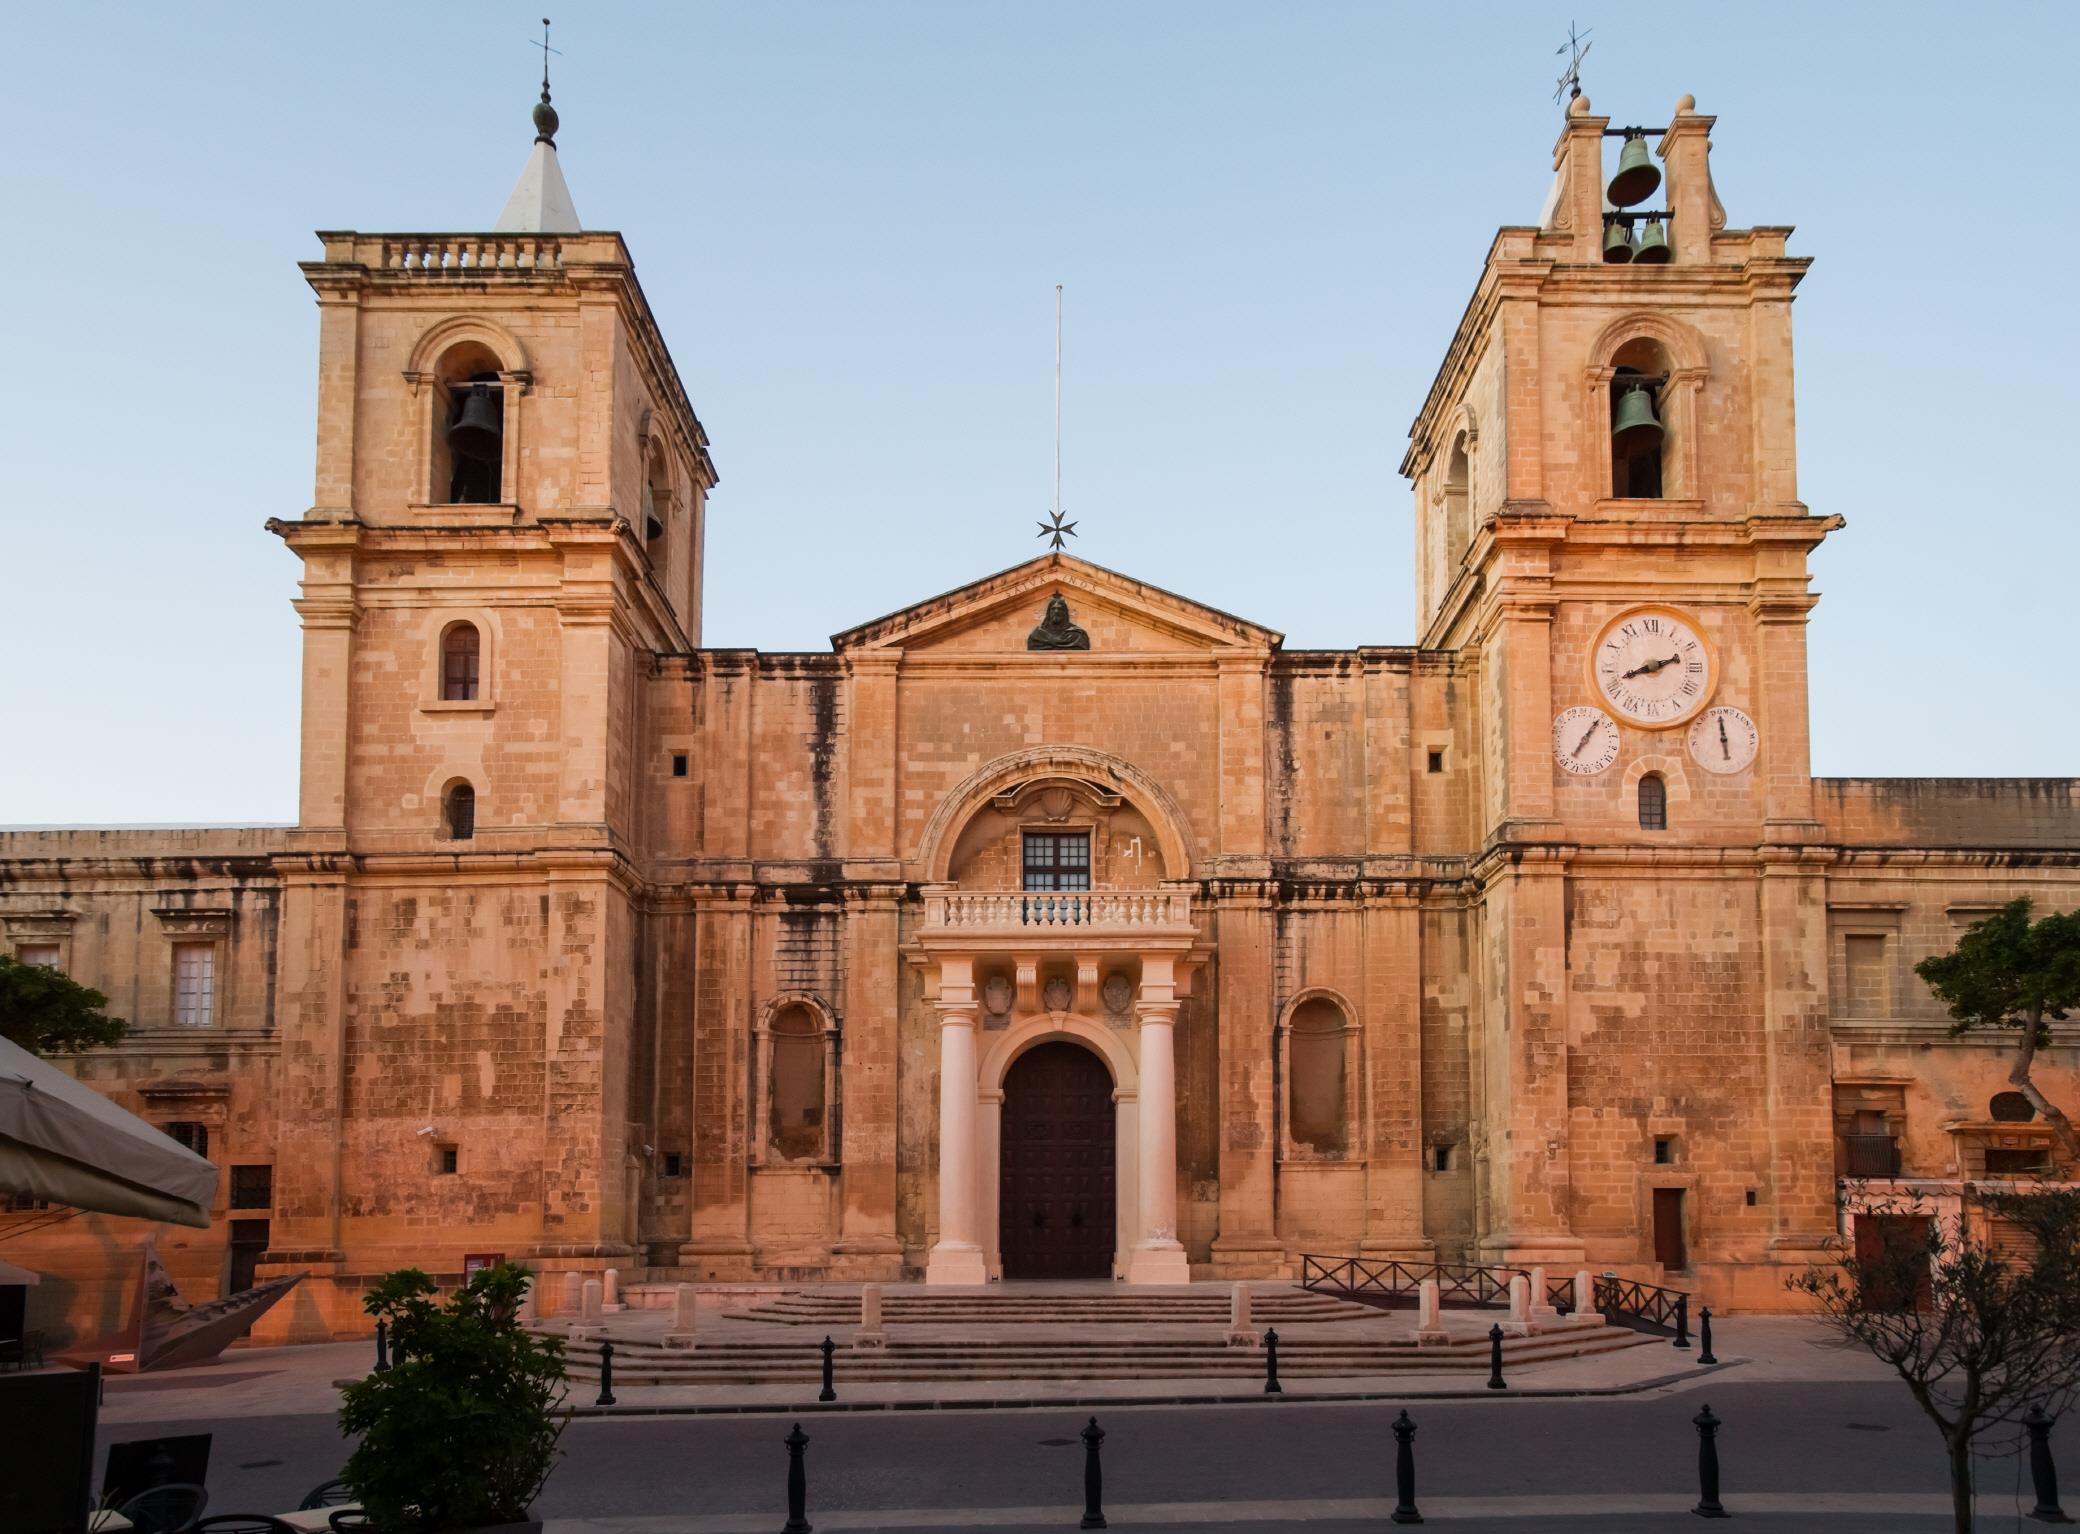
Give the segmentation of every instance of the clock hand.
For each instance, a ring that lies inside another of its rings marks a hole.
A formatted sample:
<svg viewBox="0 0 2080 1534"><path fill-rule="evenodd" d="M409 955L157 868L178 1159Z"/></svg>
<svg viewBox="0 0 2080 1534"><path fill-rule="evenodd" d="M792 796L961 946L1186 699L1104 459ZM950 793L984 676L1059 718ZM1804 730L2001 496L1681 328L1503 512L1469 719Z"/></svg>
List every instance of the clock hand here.
<svg viewBox="0 0 2080 1534"><path fill-rule="evenodd" d="M1718 721L1718 732L1722 747L1722 759L1730 760L1730 747L1724 717L1722 716Z"/></svg>
<svg viewBox="0 0 2080 1534"><path fill-rule="evenodd" d="M1592 723L1578 742L1571 754L1579 756L1589 743L1596 732L1597 726Z"/></svg>
<svg viewBox="0 0 2080 1534"><path fill-rule="evenodd" d="M1652 674L1671 665L1679 664L1679 657L1671 656L1665 659L1651 660L1630 671L1623 673L1621 679L1628 679L1643 674Z"/></svg>

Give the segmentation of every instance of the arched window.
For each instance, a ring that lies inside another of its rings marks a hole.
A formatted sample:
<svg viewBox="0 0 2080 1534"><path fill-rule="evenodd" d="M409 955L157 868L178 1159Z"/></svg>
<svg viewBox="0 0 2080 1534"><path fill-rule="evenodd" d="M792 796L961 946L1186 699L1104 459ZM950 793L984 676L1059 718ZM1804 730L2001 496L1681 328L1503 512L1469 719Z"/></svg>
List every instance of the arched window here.
<svg viewBox="0 0 2080 1534"><path fill-rule="evenodd" d="M1444 488L1444 501L1447 569L1443 572L1443 583L1449 585L1456 567L1463 558L1470 543L1470 464L1467 449L1467 435L1462 431L1454 441L1448 462Z"/></svg>
<svg viewBox="0 0 2080 1534"><path fill-rule="evenodd" d="M449 840L473 839L475 812L475 794L472 785L465 781L457 781L444 792L442 813L444 834Z"/></svg>
<svg viewBox="0 0 2080 1534"><path fill-rule="evenodd" d="M430 501L452 504L498 504L503 498L505 401L500 359L486 346L471 340L454 346L440 359L436 371L438 393L434 415Z"/></svg>
<svg viewBox="0 0 2080 1534"><path fill-rule="evenodd" d="M644 538L654 560L661 557L667 532L672 499L670 482L661 446L653 442L647 459L643 487Z"/></svg>
<svg viewBox="0 0 2080 1534"><path fill-rule="evenodd" d="M1288 1101L1290 1137L1294 1145L1319 1155L1342 1156L1349 1144L1349 1091L1351 1074L1348 1056L1349 1026L1343 1011L1327 997L1314 997L1296 1007L1288 1024L1287 1062L1289 1077Z"/></svg>
<svg viewBox="0 0 2080 1534"><path fill-rule="evenodd" d="M1616 498L1659 499L1671 493L1672 430L1665 398L1673 365L1661 344L1643 337L1627 343L1615 354L1609 388L1612 478L1611 495Z"/></svg>
<svg viewBox="0 0 2080 1534"><path fill-rule="evenodd" d="M784 1160L826 1160L826 1039L819 1015L809 1007L796 1002L781 1009L768 1024L770 1056L769 1141L774 1156Z"/></svg>
<svg viewBox="0 0 2080 1534"><path fill-rule="evenodd" d="M1660 775L1650 773L1643 776L1638 782L1638 819L1641 829L1658 831L1667 829L1667 802L1665 781Z"/></svg>
<svg viewBox="0 0 2080 1534"><path fill-rule="evenodd" d="M471 623L459 622L451 625L443 632L441 640L441 697L443 701L473 701L479 698L480 637L477 628Z"/></svg>

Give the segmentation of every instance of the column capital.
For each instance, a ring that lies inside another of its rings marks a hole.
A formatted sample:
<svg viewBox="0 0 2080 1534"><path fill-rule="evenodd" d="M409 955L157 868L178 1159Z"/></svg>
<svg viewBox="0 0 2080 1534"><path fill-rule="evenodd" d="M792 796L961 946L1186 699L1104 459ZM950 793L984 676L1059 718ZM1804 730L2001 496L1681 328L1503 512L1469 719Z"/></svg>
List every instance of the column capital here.
<svg viewBox="0 0 2080 1534"><path fill-rule="evenodd" d="M1137 1025L1145 1027L1154 1025L1165 1026L1175 1026L1181 1005L1177 1001L1160 1003L1140 1002L1136 1004L1135 1010Z"/></svg>
<svg viewBox="0 0 2080 1534"><path fill-rule="evenodd" d="M977 1022L977 1009L972 1003L960 1004L942 1002L934 1003L941 1027L975 1027Z"/></svg>

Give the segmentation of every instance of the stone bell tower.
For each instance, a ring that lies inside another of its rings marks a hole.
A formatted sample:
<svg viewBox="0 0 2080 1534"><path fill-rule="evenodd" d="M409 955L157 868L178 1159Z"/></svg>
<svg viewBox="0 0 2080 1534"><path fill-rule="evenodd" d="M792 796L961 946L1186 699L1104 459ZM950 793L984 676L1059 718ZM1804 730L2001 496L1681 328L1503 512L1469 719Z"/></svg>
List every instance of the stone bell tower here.
<svg viewBox="0 0 2080 1534"><path fill-rule="evenodd" d="M545 79L528 164L494 229L472 233L322 233L323 257L302 265L321 311L315 496L303 518L269 523L302 560L304 651L299 868L287 872L283 1104L276 1246L318 1270L341 1248L460 1215L515 1258L592 1261L630 1249L636 1177L626 1102L640 922L628 890L647 833L637 685L657 653L685 653L699 644L704 508L716 476L706 442L619 234L582 228L556 156L557 121Z"/></svg>
<svg viewBox="0 0 2080 1534"><path fill-rule="evenodd" d="M1501 229L1419 417L1403 469L1416 491L1418 602L1424 644L1472 659L1484 766L1477 789L1486 981L1475 1122L1483 1253L1492 1260L1570 1262L1628 1249L1644 1208L1628 1154L1735 1161L1761 1215L1714 1230L1690 1197L1694 1241L1797 1247L1828 1228L1827 1177L1795 1162L1789 1149L1828 1112L1823 957L1799 845L1815 834L1808 761L1806 679L1807 555L1839 520L1812 516L1797 497L1790 300L1809 262L1786 253L1786 227L1729 228L1709 171L1713 121L1686 95L1663 127L1619 128L1575 98L1554 151L1554 182L1537 225ZM1705 1143L1692 1080L1669 1060L1661 1078L1640 1057L1666 1056L1674 1027L1709 1025L1705 1068L1753 1072L1768 1085L1752 1144ZM1641 1017L1643 994L1692 995L1670 975L1695 980L1695 1016ZM1624 871L1651 866L1670 883L1651 901ZM1569 1175L1574 1146L1594 1146L1595 1181Z"/></svg>

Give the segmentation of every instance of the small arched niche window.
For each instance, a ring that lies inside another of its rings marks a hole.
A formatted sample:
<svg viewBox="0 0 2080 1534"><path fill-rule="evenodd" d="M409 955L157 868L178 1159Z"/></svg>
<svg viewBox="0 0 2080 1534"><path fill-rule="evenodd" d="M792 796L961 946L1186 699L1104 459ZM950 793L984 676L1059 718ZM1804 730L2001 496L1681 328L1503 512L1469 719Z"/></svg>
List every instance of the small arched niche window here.
<svg viewBox="0 0 2080 1534"><path fill-rule="evenodd" d="M458 780L448 786L443 795L442 806L442 828L445 838L453 840L473 839L475 816L475 794L473 786L467 782Z"/></svg>
<svg viewBox="0 0 2080 1534"><path fill-rule="evenodd" d="M1447 465L1444 489L1444 505L1447 567L1443 580L1448 586L1470 543L1470 468L1467 433L1461 432L1455 438Z"/></svg>
<svg viewBox="0 0 2080 1534"><path fill-rule="evenodd" d="M1648 773L1639 780L1637 791L1638 823L1642 829L1658 831L1667 829L1667 797L1665 780L1658 774Z"/></svg>
<svg viewBox="0 0 2080 1534"><path fill-rule="evenodd" d="M1659 342L1642 337L1626 343L1615 353L1609 389L1609 427L1611 434L1612 497L1656 500L1674 492L1673 424L1666 404L1673 363Z"/></svg>
<svg viewBox="0 0 2080 1534"><path fill-rule="evenodd" d="M430 499L449 504L496 504L502 501L505 422L505 395L498 357L479 342L463 342L444 354L436 369L439 407L435 410Z"/></svg>
<svg viewBox="0 0 2080 1534"><path fill-rule="evenodd" d="M794 1003L781 1008L768 1023L769 1072L768 1141L774 1156L783 1161L826 1161L827 1043L820 1015L806 1004Z"/></svg>
<svg viewBox="0 0 2080 1534"><path fill-rule="evenodd" d="M474 701L480 697L480 636L475 624L458 622L448 626L441 635L441 700L446 701Z"/></svg>
<svg viewBox="0 0 2080 1534"><path fill-rule="evenodd" d="M1294 1008L1287 1030L1288 1102L1290 1137L1296 1147L1323 1156L1341 1156L1348 1150L1350 1106L1349 1023L1341 1008L1327 997L1313 997Z"/></svg>

